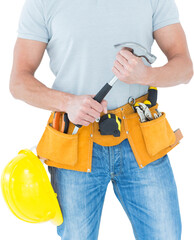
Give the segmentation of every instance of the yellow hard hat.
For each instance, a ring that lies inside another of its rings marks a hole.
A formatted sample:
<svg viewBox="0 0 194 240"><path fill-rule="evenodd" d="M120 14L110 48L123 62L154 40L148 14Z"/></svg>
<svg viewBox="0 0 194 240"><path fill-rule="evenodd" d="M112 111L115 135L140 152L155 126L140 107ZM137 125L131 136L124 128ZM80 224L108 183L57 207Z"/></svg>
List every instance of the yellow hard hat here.
<svg viewBox="0 0 194 240"><path fill-rule="evenodd" d="M27 149L20 151L16 157L6 166L3 172L1 179L1 185L4 198L10 209L15 216L22 220L27 222L34 223L44 222L49 220L57 226L62 224L63 219L60 207L57 199L57 195L54 191L50 182L48 176L44 167L40 159L31 151Z"/></svg>

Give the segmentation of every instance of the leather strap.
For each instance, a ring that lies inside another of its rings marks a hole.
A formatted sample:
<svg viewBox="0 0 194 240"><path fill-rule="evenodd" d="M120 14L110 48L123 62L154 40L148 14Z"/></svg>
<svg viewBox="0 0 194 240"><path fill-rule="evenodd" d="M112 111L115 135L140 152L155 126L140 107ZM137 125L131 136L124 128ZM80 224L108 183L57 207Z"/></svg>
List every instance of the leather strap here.
<svg viewBox="0 0 194 240"><path fill-rule="evenodd" d="M183 137L183 135L180 129L178 129L174 131L176 138L175 143L172 145L170 146L173 147L178 144Z"/></svg>

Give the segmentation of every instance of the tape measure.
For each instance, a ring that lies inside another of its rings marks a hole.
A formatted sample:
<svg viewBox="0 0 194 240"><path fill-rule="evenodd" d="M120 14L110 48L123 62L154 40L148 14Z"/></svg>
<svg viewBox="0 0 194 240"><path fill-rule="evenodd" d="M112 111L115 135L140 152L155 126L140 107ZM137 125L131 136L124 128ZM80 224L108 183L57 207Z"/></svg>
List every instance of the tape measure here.
<svg viewBox="0 0 194 240"><path fill-rule="evenodd" d="M110 114L106 114L101 117L99 123L99 130L102 136L103 135L113 135L114 137L118 137L120 136L121 126L121 119L117 116L114 114L108 113Z"/></svg>

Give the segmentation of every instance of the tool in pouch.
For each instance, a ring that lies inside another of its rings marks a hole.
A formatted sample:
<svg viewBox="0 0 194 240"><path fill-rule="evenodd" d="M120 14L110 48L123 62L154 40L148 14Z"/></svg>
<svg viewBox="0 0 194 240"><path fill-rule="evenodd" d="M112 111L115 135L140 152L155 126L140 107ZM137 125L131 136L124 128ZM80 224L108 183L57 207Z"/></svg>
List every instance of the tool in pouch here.
<svg viewBox="0 0 194 240"><path fill-rule="evenodd" d="M98 130L100 131L102 135L111 135L116 136L114 137L120 136L120 128L119 128L121 121L121 119L116 116L115 117L112 115L108 115L111 117L103 117L99 124L100 129ZM125 42L123 43L114 45L114 47L118 48L120 47L121 48L125 47L130 49L130 50L135 56L140 57L144 57L147 61L148 63L152 64L156 59L156 57L147 51L148 50L139 44L132 42ZM115 75L110 82L105 84L102 88L95 96L93 99L100 103L108 93L111 89L118 79ZM75 125L75 127L72 134L76 134L81 126L83 125ZM106 123L101 123L106 120Z"/></svg>
<svg viewBox="0 0 194 240"><path fill-rule="evenodd" d="M58 112L54 112L54 114L52 126L53 128L63 133L67 133L69 125L69 120L67 114L68 113Z"/></svg>
<svg viewBox="0 0 194 240"><path fill-rule="evenodd" d="M161 114L158 109L156 109L157 115L155 112L153 117L151 112L149 108L150 108L156 105L157 101L157 88L155 87L149 87L148 94L148 99L143 102L144 103L139 102L135 102L135 99L131 97L129 99L129 104L133 107L134 111L138 113L140 120L140 122L144 122L154 120L152 119L157 118L161 116Z"/></svg>

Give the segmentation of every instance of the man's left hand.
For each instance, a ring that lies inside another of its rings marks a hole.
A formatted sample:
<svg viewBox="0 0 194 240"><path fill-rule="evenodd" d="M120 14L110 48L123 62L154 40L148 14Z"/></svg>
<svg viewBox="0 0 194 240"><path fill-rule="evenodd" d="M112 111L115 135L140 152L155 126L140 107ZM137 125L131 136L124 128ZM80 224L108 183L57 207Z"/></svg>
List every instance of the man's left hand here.
<svg viewBox="0 0 194 240"><path fill-rule="evenodd" d="M113 72L118 79L128 84L138 84L147 85L148 77L149 67L145 65L140 57L137 57L132 54L127 48L122 48L122 50L116 55L116 59L114 63L114 65L112 69Z"/></svg>

